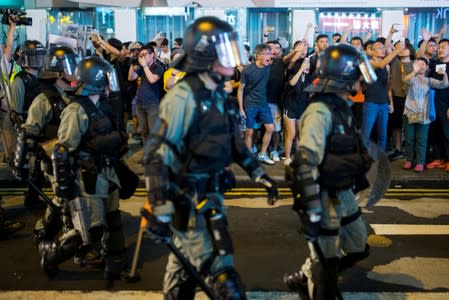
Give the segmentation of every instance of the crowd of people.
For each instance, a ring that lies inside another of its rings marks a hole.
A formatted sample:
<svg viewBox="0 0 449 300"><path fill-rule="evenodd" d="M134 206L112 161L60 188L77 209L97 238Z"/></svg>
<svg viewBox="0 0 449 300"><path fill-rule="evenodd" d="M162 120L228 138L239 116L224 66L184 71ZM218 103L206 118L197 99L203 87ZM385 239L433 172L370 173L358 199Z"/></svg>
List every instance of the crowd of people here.
<svg viewBox="0 0 449 300"><path fill-rule="evenodd" d="M6 161L17 177L26 181L29 188L23 204L30 209L46 208L45 215L35 224L34 239L41 258L41 265L48 276L56 276L59 264L71 258L81 264L100 263L104 268L105 279L109 282L125 277L128 263L119 200L132 197L139 180L122 160L130 137L142 143L149 208L145 213L152 238L163 241L172 234L174 243L220 299L245 299L244 288L233 262L233 249L223 204L223 192L232 187L233 177L229 165L236 161L256 183L266 187L270 206L277 200L277 186L259 164L273 165L283 160L293 182L294 210L298 212L308 241L312 244L310 257L300 271L286 275L284 280L289 288L314 299L330 299L338 294L336 286L337 274L369 254L366 228L352 190L356 180L362 178L368 164L361 147L361 138L374 139L383 151L391 151L390 160L406 158L402 168L422 172L426 169L439 168L449 171L449 67L449 40L443 38L444 28L436 36L423 29L419 47L416 51L407 39L393 42L394 26L385 38L353 37L349 40L350 28L343 35L335 34L330 45L328 35L316 34L314 46L306 41L313 24L308 25L303 39L295 42L290 52L277 40L264 40L250 52L240 41L230 25L214 17L202 17L188 27L184 38L175 38L172 46L162 32L147 44L137 41L123 42L115 38L105 39L94 32L91 37L95 55L82 58L68 45L51 45L45 48L39 41L27 40L13 51L12 38L16 20L11 19L3 58L7 63L1 74L8 77L2 109L2 139ZM173 254L169 257L163 287L167 299L193 299L198 280L178 257ZM22 223L1 221L2 231L8 234L20 229ZM46 180L51 183L56 197L49 199L40 192ZM346 166L342 172L329 169L329 164ZM352 165L342 164L341 154L351 160ZM345 242L336 248L338 238ZM338 227L330 216L337 216Z"/></svg>

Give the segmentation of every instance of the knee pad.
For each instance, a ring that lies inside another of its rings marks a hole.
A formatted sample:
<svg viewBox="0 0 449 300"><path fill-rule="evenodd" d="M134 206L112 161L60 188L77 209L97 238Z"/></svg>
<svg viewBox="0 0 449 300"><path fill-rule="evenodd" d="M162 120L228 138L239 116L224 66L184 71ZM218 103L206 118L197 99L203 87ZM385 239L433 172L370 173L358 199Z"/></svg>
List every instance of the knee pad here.
<svg viewBox="0 0 449 300"><path fill-rule="evenodd" d="M220 271L213 275L212 288L218 299L229 300L245 300L246 298L244 287L239 275L234 268L230 267Z"/></svg>

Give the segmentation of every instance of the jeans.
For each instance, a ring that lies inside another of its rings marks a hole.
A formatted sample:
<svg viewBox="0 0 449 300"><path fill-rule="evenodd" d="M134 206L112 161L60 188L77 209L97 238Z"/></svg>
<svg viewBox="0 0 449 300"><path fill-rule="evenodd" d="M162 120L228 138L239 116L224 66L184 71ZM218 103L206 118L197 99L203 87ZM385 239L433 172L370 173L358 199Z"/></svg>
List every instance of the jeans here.
<svg viewBox="0 0 449 300"><path fill-rule="evenodd" d="M365 138L369 139L373 128L376 123L377 131L377 144L385 151L386 147L388 118L389 105L387 103L383 104L379 104L368 102L364 102L363 107L362 133Z"/></svg>
<svg viewBox="0 0 449 300"><path fill-rule="evenodd" d="M403 121L405 130L406 150L407 161L414 162L416 161L416 164L425 164L426 160L426 153L428 134L430 124L420 124L418 123L410 124L407 118L404 114Z"/></svg>
<svg viewBox="0 0 449 300"><path fill-rule="evenodd" d="M159 108L159 104L137 104L136 107L136 113L138 121L138 131L144 141L148 138L150 132L153 124L158 117Z"/></svg>

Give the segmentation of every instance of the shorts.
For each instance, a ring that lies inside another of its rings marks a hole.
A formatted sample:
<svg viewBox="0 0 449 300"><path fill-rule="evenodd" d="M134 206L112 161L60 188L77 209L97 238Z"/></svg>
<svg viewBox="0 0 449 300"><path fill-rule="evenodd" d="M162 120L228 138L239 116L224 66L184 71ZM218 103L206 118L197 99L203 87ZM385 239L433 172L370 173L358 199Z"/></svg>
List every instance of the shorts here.
<svg viewBox="0 0 449 300"><path fill-rule="evenodd" d="M272 118L272 119L274 122L274 132L280 132L281 130L281 122L282 116L277 104L271 103L268 104L271 112Z"/></svg>
<svg viewBox="0 0 449 300"><path fill-rule="evenodd" d="M267 103L259 106L249 107L244 108L246 116L246 128L251 129L257 128L256 127L256 120L263 124L273 124L273 119L271 113L271 111Z"/></svg>

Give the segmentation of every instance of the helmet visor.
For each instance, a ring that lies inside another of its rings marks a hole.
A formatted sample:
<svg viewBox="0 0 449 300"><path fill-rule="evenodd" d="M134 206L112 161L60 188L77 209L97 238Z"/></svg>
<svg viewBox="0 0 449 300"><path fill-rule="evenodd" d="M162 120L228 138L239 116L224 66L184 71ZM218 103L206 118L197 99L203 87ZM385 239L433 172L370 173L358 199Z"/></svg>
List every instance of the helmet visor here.
<svg viewBox="0 0 449 300"><path fill-rule="evenodd" d="M42 68L44 64L45 56L45 52L44 54L28 55L23 55L22 60L21 62L23 63L22 65L23 67L38 68Z"/></svg>
<svg viewBox="0 0 449 300"><path fill-rule="evenodd" d="M119 83L117 75L116 70L112 68L110 71L106 72L107 77L109 86L112 92L116 92L120 91Z"/></svg>
<svg viewBox="0 0 449 300"><path fill-rule="evenodd" d="M239 65L245 65L248 63L246 53L244 49L243 44L240 40L238 33L234 32L226 32L216 35L212 36L212 40L214 43L217 54L218 60L222 66L227 67L235 67Z"/></svg>
<svg viewBox="0 0 449 300"><path fill-rule="evenodd" d="M363 51L361 54L360 52L359 63L359 68L361 72L365 82L368 84L372 84L373 83L377 80L377 76L367 56Z"/></svg>
<svg viewBox="0 0 449 300"><path fill-rule="evenodd" d="M75 75L75 73L77 62L77 56L72 54L66 54L68 55L58 56L47 56L47 57L44 63L44 69L47 70L55 72L64 72L69 75Z"/></svg>

